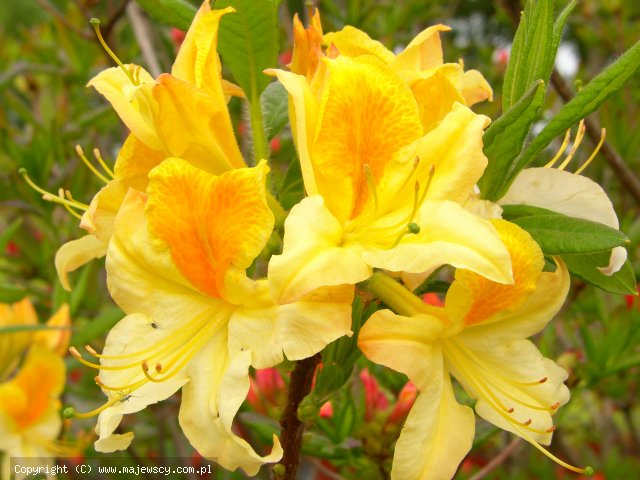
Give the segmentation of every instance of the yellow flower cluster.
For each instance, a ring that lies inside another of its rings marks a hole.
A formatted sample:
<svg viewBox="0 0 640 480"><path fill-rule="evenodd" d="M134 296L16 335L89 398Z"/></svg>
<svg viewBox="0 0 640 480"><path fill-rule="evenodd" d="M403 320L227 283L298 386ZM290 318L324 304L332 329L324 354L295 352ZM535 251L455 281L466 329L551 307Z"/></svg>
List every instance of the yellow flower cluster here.
<svg viewBox="0 0 640 480"><path fill-rule="evenodd" d="M241 467L249 476L283 456L277 436L270 454L260 455L232 429L233 420L249 390L249 371L310 357L341 336L351 335L351 306L356 284L363 282L390 308L377 311L360 330L358 346L369 359L406 374L420 392L397 443L391 477L399 479L450 478L472 445L475 424L472 409L457 403L451 381L452 375L476 401L476 414L541 448L551 442L554 412L569 399L565 371L541 354L527 338L543 329L564 303L570 278L561 259L547 269L542 251L527 232L501 218L501 206L478 199L476 186L487 165L482 138L490 119L469 109L477 102L492 98L492 90L478 71L465 71L461 63L444 63L439 33L450 29L442 24L425 29L397 55L355 27L324 34L316 11L309 28L294 20L294 50L290 70L268 70L288 91L291 124L307 195L286 216L282 252L271 257L265 278L253 279L246 272L266 246L274 228L274 216L267 203L267 158L247 167L234 136L225 96L243 92L222 79L216 41L220 19L234 9L212 10L205 0L193 22L172 69L155 80L140 66L123 64L100 73L88 83L112 104L131 133L122 147L110 179L86 209L80 224L89 234L62 247L55 260L63 286L70 288L68 273L91 259L105 255L109 293L126 315L110 332L103 352L70 350L79 361L100 371L96 381L108 398L103 407L82 416L98 414L96 449L104 453L128 447L134 433L115 433L122 418L183 389L179 420L185 435L200 454L231 470ZM605 194L585 178L552 169L524 170L500 204L533 204L617 227L617 219ZM444 264L455 268L455 277L442 306L426 305L409 290ZM564 189L554 188L559 176L571 175ZM571 201L580 190L581 202Z"/></svg>

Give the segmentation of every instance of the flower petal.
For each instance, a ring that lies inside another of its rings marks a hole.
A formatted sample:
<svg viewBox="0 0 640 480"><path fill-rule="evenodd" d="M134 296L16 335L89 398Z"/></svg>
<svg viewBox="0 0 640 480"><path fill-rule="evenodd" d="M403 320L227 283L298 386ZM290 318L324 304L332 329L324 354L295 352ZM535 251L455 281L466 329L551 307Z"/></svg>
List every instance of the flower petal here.
<svg viewBox="0 0 640 480"><path fill-rule="evenodd" d="M283 453L277 437L273 436L274 444L272 451L269 455L262 457L255 453L249 444L232 432L232 422L249 389L248 369L251 362L251 352L247 351L232 353L227 350L225 329L211 339L204 348L194 359L188 371L190 381L183 389L183 395L179 418L181 427L190 442L203 457L213 460L228 470L234 470L240 466L250 476L256 475L261 465L278 461Z"/></svg>
<svg viewBox="0 0 640 480"><path fill-rule="evenodd" d="M446 480L453 478L458 466L472 446L475 424L473 411L468 407L460 405L455 399L449 375L442 368L442 359L440 358L426 389L419 394L406 420L400 436L396 443L391 478L395 480L413 479Z"/></svg>
<svg viewBox="0 0 640 480"><path fill-rule="evenodd" d="M358 338L358 344L363 353L369 360L386 366L407 375L412 382L421 390L430 388L428 383L438 375L433 373L442 362L442 356L438 340L443 331L443 324L441 320L435 317L425 314L408 317L397 315L389 310L379 310L370 317L361 329Z"/></svg>
<svg viewBox="0 0 640 480"><path fill-rule="evenodd" d="M112 67L104 70L90 80L87 85L93 87L109 101L114 109L132 133L150 148L157 150L162 149L162 143L155 128L154 118L157 108L151 94L152 85L154 81L150 74L140 67L135 65L125 65L124 68L137 71L140 85L133 85L130 78L121 67Z"/></svg>
<svg viewBox="0 0 640 480"><path fill-rule="evenodd" d="M569 398L569 390L563 383L567 376L567 372L542 355L533 343L527 340L504 342L499 338L486 336L483 343L476 343L477 334L467 338L466 330L461 333L444 348L447 367L472 397L477 398L476 413L495 425L531 441L535 441L547 445L551 442L553 422L551 417Z"/></svg>
<svg viewBox="0 0 640 480"><path fill-rule="evenodd" d="M627 260L627 251L624 247L621 246L613 248L611 254L609 264L607 267L597 267L600 272L605 275L610 276L619 271Z"/></svg>
<svg viewBox="0 0 640 480"><path fill-rule="evenodd" d="M193 85L168 74L160 74L153 90L153 96L158 106L156 121L157 130L169 155L185 159L198 168L217 174L235 168L246 167L236 142L224 95L218 99Z"/></svg>
<svg viewBox="0 0 640 480"><path fill-rule="evenodd" d="M271 256L268 277L271 290L277 303L291 303L319 287L352 284L365 280L371 273L371 268L361 259L358 249L342 247L343 228L333 215L326 209L322 196L316 195L304 199L291 210L285 222L285 232L283 254Z"/></svg>
<svg viewBox="0 0 640 480"><path fill-rule="evenodd" d="M418 213L414 222L420 226L420 233L406 235L396 247L386 250L368 247L362 252L362 258L371 266L388 270L421 273L444 264L449 264L459 268L469 269L497 282L508 283L512 282L510 257L491 223L468 212L455 203L443 201L426 201Z"/></svg>
<svg viewBox="0 0 640 480"><path fill-rule="evenodd" d="M111 181L100 190L94 197L91 202L88 210L83 214L80 226L103 243L106 245L109 241L113 233L115 218L122 202L129 188L119 178Z"/></svg>
<svg viewBox="0 0 640 480"><path fill-rule="evenodd" d="M256 368L267 368L281 362L284 358L283 354L290 360L298 360L310 357L321 350L331 342L345 335L351 335L351 302L353 298L354 286L345 285L337 287L329 287L317 290L293 303L282 305L275 305L271 302L266 302L263 308L253 308L245 307L237 309L233 314L229 323L229 343L234 348L252 351L252 366ZM260 281L259 286L264 296L269 296L268 285Z"/></svg>
<svg viewBox="0 0 640 480"><path fill-rule="evenodd" d="M462 92L467 106L471 106L479 102L486 100L493 101L493 93L492 89L486 80L478 70L469 70L464 73L462 77Z"/></svg>
<svg viewBox="0 0 640 480"><path fill-rule="evenodd" d="M227 273L235 272L243 274L263 248L272 232L274 217L266 202L265 178L268 168L264 162L254 168L232 170L217 177L195 168L184 160L173 158L165 161L151 172L148 193L147 215L152 235L166 244L177 267L188 281L201 291L217 299L225 293Z"/></svg>
<svg viewBox="0 0 640 480"><path fill-rule="evenodd" d="M93 235L86 235L78 239L70 241L62 245L56 254L55 261L55 265L60 282L65 290L70 291L71 287L69 282L68 273L73 271L82 266L93 259L99 258L105 255L107 250L107 244L106 244Z"/></svg>
<svg viewBox="0 0 640 480"><path fill-rule="evenodd" d="M356 57L362 55L372 55L376 57L386 64L392 64L395 60L395 55L390 51L381 43L372 39L363 31L348 25L339 31L327 33L323 37L323 43L328 46L332 44L337 48L340 54L349 57Z"/></svg>
<svg viewBox="0 0 640 480"><path fill-rule="evenodd" d="M151 149L132 134L129 134L117 156L114 167L114 171L115 177L131 188L144 192L148 184L148 175L151 169L156 166L168 156L161 151Z"/></svg>
<svg viewBox="0 0 640 480"><path fill-rule="evenodd" d="M439 33L452 30L451 28L442 24L438 24L427 28L417 35L401 53L397 56L395 61L391 66L397 70L407 70L417 72L437 67L443 64L443 54Z"/></svg>
<svg viewBox="0 0 640 480"><path fill-rule="evenodd" d="M360 215L366 206L374 203L374 196L371 191L373 183L382 206L397 193L397 187L403 182L411 168L413 157L397 158L404 146L409 145L420 138L422 131L416 102L410 90L395 73L384 65L368 57L356 60L340 56L334 60L326 60L329 70L329 79L324 87L316 133L311 155L318 191L325 199L327 207L339 221L344 222ZM398 161L407 165L407 170L400 169L394 164ZM369 173L364 170L368 165Z"/></svg>
<svg viewBox="0 0 640 480"><path fill-rule="evenodd" d="M501 205L514 204L530 205L551 210L566 215L601 223L615 229L619 229L619 224L613 205L600 185L586 177L561 170L540 167L524 169L520 172L504 197L498 201Z"/></svg>

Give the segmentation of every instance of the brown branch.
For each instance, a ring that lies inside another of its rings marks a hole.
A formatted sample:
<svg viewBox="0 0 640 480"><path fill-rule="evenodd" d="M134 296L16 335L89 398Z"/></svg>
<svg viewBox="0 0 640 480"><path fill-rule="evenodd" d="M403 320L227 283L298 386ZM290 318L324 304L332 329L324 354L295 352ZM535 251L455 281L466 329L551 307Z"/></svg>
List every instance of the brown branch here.
<svg viewBox="0 0 640 480"><path fill-rule="evenodd" d="M489 462L479 471L473 476L468 480L481 480L503 463L520 447L522 440L520 437L515 437L500 453Z"/></svg>
<svg viewBox="0 0 640 480"><path fill-rule="evenodd" d="M287 404L281 418L280 423L282 428L281 435L281 441L284 452L280 465L284 466L284 473L275 475L276 480L296 480L300 458L300 454L302 443L302 436L305 426L299 419L297 415L298 406L305 396L310 393L315 370L321 358L320 353L308 358L298 361L291 375L289 386Z"/></svg>
<svg viewBox="0 0 640 480"><path fill-rule="evenodd" d="M103 36L108 39L113 28L119 19L123 16L126 11L126 8L130 0L123 0L123 1L116 10L106 22L102 30Z"/></svg>

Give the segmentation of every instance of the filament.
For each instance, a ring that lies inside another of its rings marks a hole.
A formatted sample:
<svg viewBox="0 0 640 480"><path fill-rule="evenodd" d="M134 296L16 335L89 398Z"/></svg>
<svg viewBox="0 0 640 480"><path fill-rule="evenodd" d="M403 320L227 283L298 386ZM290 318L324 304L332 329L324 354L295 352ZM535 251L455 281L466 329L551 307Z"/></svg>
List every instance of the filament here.
<svg viewBox="0 0 640 480"><path fill-rule="evenodd" d="M84 153L80 145L76 145L75 149L78 156L85 164L90 170L90 171L106 184L110 180L103 175L89 162Z"/></svg>
<svg viewBox="0 0 640 480"><path fill-rule="evenodd" d="M565 151L570 139L571 130L569 128L566 132L566 133L561 146L554 158L550 161L543 167L547 168L551 168L555 164Z"/></svg>
<svg viewBox="0 0 640 480"><path fill-rule="evenodd" d="M115 62L125 73L129 78L133 85L139 85L139 83L136 79L132 73L118 58L115 54L109 47L106 43L102 35L99 27L100 25L100 20L96 18L91 18L90 23L93 27L96 33L98 39L100 43L107 53Z"/></svg>
<svg viewBox="0 0 640 480"><path fill-rule="evenodd" d="M557 166L558 170L563 170L569 164L582 141L586 128L584 124L584 119L580 121L574 142L572 147L569 153L561 165Z"/></svg>
<svg viewBox="0 0 640 480"><path fill-rule="evenodd" d="M606 136L606 129L602 127L601 132L601 136L599 141L596 147L590 157L576 170L575 174L578 175L590 164L600 150L605 140Z"/></svg>
<svg viewBox="0 0 640 480"><path fill-rule="evenodd" d="M98 148L94 148L93 151L94 156L100 165L103 169L112 179L116 177L113 171L106 163L103 159L100 152Z"/></svg>
<svg viewBox="0 0 640 480"><path fill-rule="evenodd" d="M74 208L82 210L85 210L89 208L89 206L75 200L68 200L58 195L55 195L43 189L33 182L28 175L25 168L21 168L17 171L23 178L28 185L34 190L41 194L44 200Z"/></svg>

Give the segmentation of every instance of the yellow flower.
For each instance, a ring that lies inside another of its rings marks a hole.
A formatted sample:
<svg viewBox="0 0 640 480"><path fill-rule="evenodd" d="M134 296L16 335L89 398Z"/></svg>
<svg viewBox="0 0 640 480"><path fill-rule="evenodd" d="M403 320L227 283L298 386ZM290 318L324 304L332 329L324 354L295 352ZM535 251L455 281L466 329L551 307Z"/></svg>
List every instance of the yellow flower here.
<svg viewBox="0 0 640 480"><path fill-rule="evenodd" d="M137 65L123 65L104 70L88 83L108 100L131 132L117 158L113 172L106 171L113 178L102 177L107 184L94 198L82 217L80 226L90 234L63 245L56 256L56 265L63 287L70 289L68 274L92 259L104 256L108 242L113 232L113 221L129 188L145 192L148 172L165 159L173 156L182 158L199 168L214 174L245 166L234 135L226 103L226 94L242 95L242 91L221 79L220 62L216 51L218 26L221 16L234 11L231 7L221 10L212 10L206 0L198 12L176 58L171 74L161 74L155 82L150 74ZM80 149L79 156L85 157Z"/></svg>
<svg viewBox="0 0 640 480"><path fill-rule="evenodd" d="M305 76L279 70L273 71L289 92L292 108L291 120L308 197L292 209L286 222L283 254L272 258L269 271L271 285L278 302L289 302L320 286L357 283L369 277L373 266L390 270L420 273L446 263L474 270L496 281L511 282L509 256L490 223L467 212L460 205L469 195L488 163L482 152L482 132L488 121L457 102L437 127L425 134L413 94L397 73L371 55L351 58L340 55L334 59L322 58L326 74L310 82Z"/></svg>
<svg viewBox="0 0 640 480"><path fill-rule="evenodd" d="M3 467L3 478L8 478L9 457L51 457L64 453L64 449L56 441L62 425L59 413L60 405L59 397L62 392L65 381L65 364L59 356L43 347L38 345L31 347L22 367L12 379L0 384L0 451L6 452Z"/></svg>
<svg viewBox="0 0 640 480"><path fill-rule="evenodd" d="M471 408L457 404L449 375L454 376L477 402L475 408L477 414L497 426L520 436L566 467L577 470L554 457L540 445L549 445L554 428L552 416L569 398L569 391L563 383L567 376L564 370L542 355L527 338L542 330L562 305L569 288L569 275L564 265L557 260L555 272L543 272L544 258L538 246L524 230L503 220L493 220L511 255L515 284L509 285L499 284L467 270L458 270L446 297L445 306L441 308L423 304L409 292L392 281L390 287L404 291L395 293L397 315L389 310L378 311L369 319L360 332L359 345L368 358L408 375L421 392L407 420L396 446L392 477L400 479L447 479L452 477L461 461L471 447L474 434L474 418Z"/></svg>
<svg viewBox="0 0 640 480"><path fill-rule="evenodd" d="M0 381L4 381L12 374L25 351L33 344L42 345L62 357L66 351L70 335L70 325L69 308L67 304L63 304L55 314L47 321L46 326L51 327L56 327L56 329L35 331L31 330L26 330L11 332L0 332ZM38 325L37 315L30 301L26 298L14 304L0 304L0 327L23 326L29 327Z"/></svg>
<svg viewBox="0 0 640 480"><path fill-rule="evenodd" d="M266 281L249 279L245 272L264 247L272 232L274 220L265 198L265 179L268 169L263 160L257 167L231 170L218 176L199 170L182 159L172 158L164 161L151 171L146 195L130 189L118 214L107 254L108 287L115 301L128 315L109 332L103 354L99 354L88 348L89 353L100 359L100 364L91 364L72 351L84 363L100 369L98 382L109 399L102 407L83 416L99 413L96 449L105 452L127 448L134 433L114 434L124 414L132 413L169 396L182 387L182 402L179 419L184 433L200 454L231 470L241 467L250 475L255 475L263 463L277 461L283 453L276 437L272 453L262 457L255 453L248 443L232 433L232 421L249 389L248 368L268 368L282 361L285 355L293 360L309 357L338 337L350 333L353 287L342 287L315 292L296 303L280 306L271 299Z"/></svg>
<svg viewBox="0 0 640 480"><path fill-rule="evenodd" d="M341 55L351 57L372 56L391 68L404 80L411 90L417 101L421 121L425 132L435 127L453 107L456 102L469 106L487 99L492 100L492 89L478 70L464 71L462 63L444 63L440 36L440 32L446 32L451 29L444 25L434 25L421 32L397 55L392 52L379 42L370 38L366 33L351 26L346 26L340 31L323 34L319 14L317 9L312 17L312 25L305 30L297 17L294 18L294 51L291 66L291 72L305 75L310 79L323 71L320 59L323 55L321 47L327 47L328 56Z"/></svg>
<svg viewBox="0 0 640 480"><path fill-rule="evenodd" d="M41 330L4 331L0 333L0 451L5 453L1 473L3 478L9 478L9 457L50 457L70 453L69 449L56 440L62 425L59 413L60 404L59 400L65 381L65 365L61 357L66 350L70 334L69 326L70 322L68 305L64 304L45 325L59 329ZM6 328L15 327L34 327L38 325L36 312L28 298L13 304L0 304L0 326Z"/></svg>

